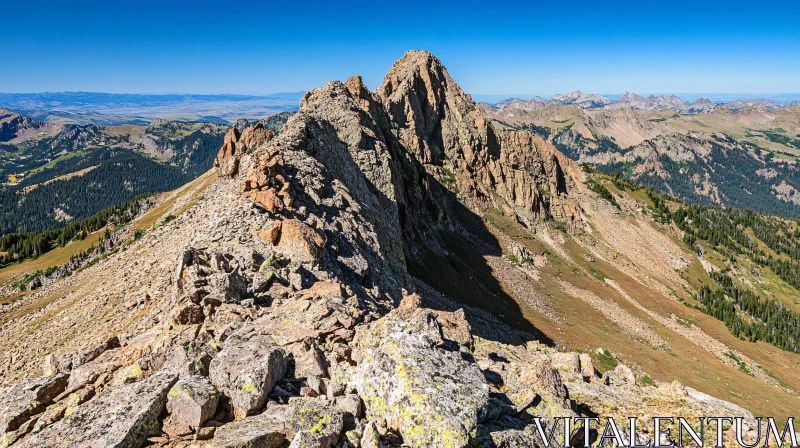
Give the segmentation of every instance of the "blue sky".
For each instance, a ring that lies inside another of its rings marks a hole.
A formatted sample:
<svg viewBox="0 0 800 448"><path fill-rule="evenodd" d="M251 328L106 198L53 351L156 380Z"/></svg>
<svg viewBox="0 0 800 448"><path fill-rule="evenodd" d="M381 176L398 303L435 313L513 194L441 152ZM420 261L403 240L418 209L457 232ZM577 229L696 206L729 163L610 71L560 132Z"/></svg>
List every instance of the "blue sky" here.
<svg viewBox="0 0 800 448"><path fill-rule="evenodd" d="M796 1L634 1L506 2L502 1L420 2L214 1L5 1L0 19L0 40L4 49L0 71L0 92L95 91L126 93L234 93L255 94L306 90L359 72L371 89L377 86L392 63L408 49L427 49L437 55L467 92L487 95L560 93L578 89L588 92L613 93L704 92L761 93L800 92L800 2Z"/></svg>

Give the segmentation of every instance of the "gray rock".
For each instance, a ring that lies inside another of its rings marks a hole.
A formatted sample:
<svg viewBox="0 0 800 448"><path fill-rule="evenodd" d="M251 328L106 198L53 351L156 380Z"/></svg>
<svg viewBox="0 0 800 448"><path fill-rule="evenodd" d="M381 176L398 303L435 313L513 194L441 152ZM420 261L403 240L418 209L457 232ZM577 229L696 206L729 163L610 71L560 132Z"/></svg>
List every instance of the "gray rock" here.
<svg viewBox="0 0 800 448"><path fill-rule="evenodd" d="M281 446L285 440L292 440L293 446L302 447L329 448L339 440L343 427L344 413L325 400L309 398L293 398L288 405L277 405L270 403L262 414L248 417L225 425L217 429L214 439L214 446L220 448L237 447L266 447Z"/></svg>
<svg viewBox="0 0 800 448"><path fill-rule="evenodd" d="M290 423L297 432L292 441L292 448L329 448L337 442L343 429L344 413L324 400L303 397L291 400L290 404L292 411L290 418Z"/></svg>
<svg viewBox="0 0 800 448"><path fill-rule="evenodd" d="M265 413L257 416L250 417L230 423L216 429L212 446L216 448L275 448L282 447L286 439L285 419Z"/></svg>
<svg viewBox="0 0 800 448"><path fill-rule="evenodd" d="M296 434L288 448L319 448L331 446L324 444L322 435L307 431L301 431Z"/></svg>
<svg viewBox="0 0 800 448"><path fill-rule="evenodd" d="M438 323L432 311L417 308L419 304L408 298L403 300L401 306L373 324L369 331L356 336L357 347L354 351L360 361L351 376L349 385L356 388L366 407L366 417L373 420L385 418L389 428L398 431L410 446L446 446L445 440L453 446L464 446L469 442L471 433L475 431L480 416L489 401L489 389L483 375L475 363L464 360L459 353L436 349L442 340Z"/></svg>
<svg viewBox="0 0 800 448"><path fill-rule="evenodd" d="M278 381L283 378L288 368L288 359L284 350L279 348L267 347L255 342L244 342L228 346L215 356L211 363L210 370L210 378L212 383L227 396L230 397L236 419L242 419L253 411L262 408L269 393Z"/></svg>
<svg viewBox="0 0 800 448"><path fill-rule="evenodd" d="M158 431L159 423L158 418L165 406L168 392L178 378L174 374L158 373L143 381L129 384L113 390L106 391L98 397L80 406L64 418L21 442L21 447L39 448L72 446L91 447L124 448L140 447L148 436Z"/></svg>
<svg viewBox="0 0 800 448"><path fill-rule="evenodd" d="M208 376L208 372L210 364L212 358L204 349L200 344L191 343L187 345L175 347L166 359L163 370L183 376L188 375L193 375Z"/></svg>
<svg viewBox="0 0 800 448"><path fill-rule="evenodd" d="M168 395L167 410L172 416L173 421L195 428L199 428L215 414L219 397L219 393L209 380L200 376L188 376L182 378L173 386Z"/></svg>
<svg viewBox="0 0 800 448"><path fill-rule="evenodd" d="M355 394L349 394L342 397L336 398L336 405L345 412L350 414L356 418L360 418L362 411L362 406L361 399Z"/></svg>
<svg viewBox="0 0 800 448"><path fill-rule="evenodd" d="M66 389L69 376L61 374L50 376L45 376L20 383L0 392L0 436L17 429L33 415L41 411L57 396Z"/></svg>
<svg viewBox="0 0 800 448"><path fill-rule="evenodd" d="M380 435L375 422L369 422L363 430L363 434L360 441L360 448L381 448Z"/></svg>

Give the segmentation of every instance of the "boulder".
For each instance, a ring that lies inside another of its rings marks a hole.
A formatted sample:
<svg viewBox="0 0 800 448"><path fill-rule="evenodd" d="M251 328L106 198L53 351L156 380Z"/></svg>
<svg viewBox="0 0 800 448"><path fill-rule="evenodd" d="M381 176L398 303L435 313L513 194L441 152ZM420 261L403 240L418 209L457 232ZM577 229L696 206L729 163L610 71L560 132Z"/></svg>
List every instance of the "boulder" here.
<svg viewBox="0 0 800 448"><path fill-rule="evenodd" d="M360 448L381 448L380 434L375 423L376 422L369 422L363 430L363 434L360 440Z"/></svg>
<svg viewBox="0 0 800 448"><path fill-rule="evenodd" d="M579 356L580 362L580 366L581 374L584 379L588 381L595 377L595 371L592 360L591 355L582 352Z"/></svg>
<svg viewBox="0 0 800 448"><path fill-rule="evenodd" d="M174 422L196 428L200 427L215 414L219 398L219 393L209 380L200 376L186 376L179 380L168 393L167 410L171 415Z"/></svg>
<svg viewBox="0 0 800 448"><path fill-rule="evenodd" d="M286 374L289 364L287 355L283 349L265 346L256 342L244 342L228 345L213 358L209 371L211 382L230 399L237 420L245 417L253 411L261 408L265 403L268 395L278 381Z"/></svg>
<svg viewBox="0 0 800 448"><path fill-rule="evenodd" d="M437 348L443 341L440 327L432 311L419 308L419 300L410 295L401 303L400 307L374 323L367 331L358 333L355 340L354 356L359 362L349 378L349 385L356 388L365 405L367 418L372 420L385 418L389 428L401 434L405 443L411 446L465 446L476 429L482 411L489 401L489 388L482 373L475 363L466 360L456 351L448 351Z"/></svg>
<svg viewBox="0 0 800 448"><path fill-rule="evenodd" d="M202 307L193 303L188 303L176 309L173 313L172 318L172 322L178 325L191 325L201 323L204 319Z"/></svg>
<svg viewBox="0 0 800 448"><path fill-rule="evenodd" d="M43 376L50 376L58 373L69 374L72 368L72 354L48 354L43 358L42 365Z"/></svg>
<svg viewBox="0 0 800 448"><path fill-rule="evenodd" d="M552 364L554 368L570 373L578 373L581 371L579 354L574 352L559 353L554 353Z"/></svg>
<svg viewBox="0 0 800 448"><path fill-rule="evenodd" d="M296 434L288 448L321 448L330 446L329 444L325 444L322 435L313 432L305 431L301 431Z"/></svg>
<svg viewBox="0 0 800 448"><path fill-rule="evenodd" d="M168 392L178 378L175 374L157 373L143 381L125 385L116 389L104 391L100 396L75 408L71 413L65 413L64 418L26 439L22 440L19 446L33 448L75 446L118 448L130 448L142 446L148 437L159 430L159 416L164 409Z"/></svg>
<svg viewBox="0 0 800 448"><path fill-rule="evenodd" d="M205 347L192 341L184 345L179 345L173 348L166 358L163 370L177 374L181 376L190 375L194 375L207 376L212 357L206 351Z"/></svg>
<svg viewBox="0 0 800 448"><path fill-rule="evenodd" d="M248 192L248 195L258 204L271 213L275 213L279 212L284 208L284 204L275 191L271 189L268 189L261 191L256 190Z"/></svg>
<svg viewBox="0 0 800 448"><path fill-rule="evenodd" d="M323 378L327 376L327 372L328 364L325 355L311 338L301 342L292 344L286 348L292 353L295 365L294 377L299 379L313 377Z"/></svg>

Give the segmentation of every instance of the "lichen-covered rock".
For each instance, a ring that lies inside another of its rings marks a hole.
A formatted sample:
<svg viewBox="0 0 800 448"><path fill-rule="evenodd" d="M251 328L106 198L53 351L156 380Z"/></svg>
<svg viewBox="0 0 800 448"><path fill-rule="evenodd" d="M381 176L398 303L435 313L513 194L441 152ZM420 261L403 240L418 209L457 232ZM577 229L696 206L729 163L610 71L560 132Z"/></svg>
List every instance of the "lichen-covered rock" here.
<svg viewBox="0 0 800 448"><path fill-rule="evenodd" d="M225 425L217 429L214 438L214 446L220 448L237 447L274 447L283 446L284 441L289 440L297 446L327 448L336 443L343 429L343 412L324 400L308 398L293 398L288 405L275 405L271 402L262 414L248 417Z"/></svg>
<svg viewBox="0 0 800 448"><path fill-rule="evenodd" d="M439 324L432 311L418 308L413 298L406 298L399 308L374 323L368 331L358 334L355 340L358 365L351 373L349 384L356 388L365 405L367 419L386 419L389 428L398 431L407 445L416 447L463 446L468 443L478 424L481 414L489 399L489 388L481 372L475 364L464 359L458 351L447 351L437 348L443 341Z"/></svg>
<svg viewBox="0 0 800 448"><path fill-rule="evenodd" d="M343 411L323 400L308 398L298 398L291 401L292 412L290 417L290 421L297 433L292 441L292 447L299 448L329 448L336 443L343 429Z"/></svg>
<svg viewBox="0 0 800 448"><path fill-rule="evenodd" d="M213 416L216 410L219 398L219 393L209 380L200 376L186 376L179 380L168 393L167 410L175 422L195 428L199 428L209 419Z"/></svg>
<svg viewBox="0 0 800 448"><path fill-rule="evenodd" d="M32 416L42 410L58 395L65 390L68 380L68 375L58 374L50 376L41 377L14 385L4 391L0 391L0 436L16 430Z"/></svg>
<svg viewBox="0 0 800 448"><path fill-rule="evenodd" d="M158 430L159 424L158 418L165 406L168 392L178 378L172 374L159 373L143 381L126 385L113 390L109 390L92 400L79 406L61 420L21 441L19 447L52 448L69 446L121 448L129 448L140 447L148 436Z"/></svg>
<svg viewBox="0 0 800 448"><path fill-rule="evenodd" d="M325 443L323 435L312 432L302 431L296 434L289 446L289 448L318 448L329 447L330 445Z"/></svg>
<svg viewBox="0 0 800 448"><path fill-rule="evenodd" d="M70 393L67 397L48 407L38 418L33 428L33 432L39 432L44 428L63 418L64 415L72 413L79 405L92 398L96 392L95 388L91 386L87 386Z"/></svg>
<svg viewBox="0 0 800 448"><path fill-rule="evenodd" d="M210 370L210 378L212 383L230 399L237 419L245 418L249 413L262 407L265 403L268 395L275 385L286 373L289 364L286 353L282 348L266 347L256 342L243 342L225 346L223 350L215 356L211 363Z"/></svg>

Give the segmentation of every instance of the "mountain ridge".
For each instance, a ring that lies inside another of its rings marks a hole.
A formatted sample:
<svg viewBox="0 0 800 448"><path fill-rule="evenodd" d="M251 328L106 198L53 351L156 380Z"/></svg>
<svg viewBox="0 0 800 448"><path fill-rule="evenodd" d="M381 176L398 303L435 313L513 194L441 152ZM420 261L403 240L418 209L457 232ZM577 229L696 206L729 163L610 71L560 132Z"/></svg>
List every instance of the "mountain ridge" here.
<svg viewBox="0 0 800 448"><path fill-rule="evenodd" d="M758 409L788 410L797 404L791 367L798 364L798 355L761 343L757 349L730 335L722 324L677 299L690 300L698 254L686 250L673 226L659 227L638 197L621 190L615 194L544 140L524 130L498 130L430 52L411 51L394 64L376 92L369 92L358 77L330 82L305 94L300 108L276 135L260 124L226 133L208 183L151 217L173 216L84 270L2 307L0 370L9 390L0 406L1 435L16 446L52 446L101 440L105 445L230 447L244 444L299 447L364 446L542 446L531 419L538 415L551 425L556 417L665 415L733 415L745 417L747 439L757 435L752 412L671 380L677 376L715 394L725 394L727 382L742 384L747 397L723 396ZM566 337L588 339L592 350L572 353L557 344ZM636 434L639 443L653 443L653 434ZM660 370L658 384L643 368ZM612 344L618 355L596 345ZM580 429L572 443L582 444Z"/></svg>
<svg viewBox="0 0 800 448"><path fill-rule="evenodd" d="M551 104L576 106L582 109L594 109L623 107L627 106L637 110L649 111L670 110L685 114L699 114L710 113L717 110L725 110L738 111L748 107L757 106L770 110L791 108L800 105L800 100L777 102L766 99L751 98L728 101L713 101L700 97L689 102L673 94L651 94L645 97L627 91L618 97L614 99L598 94L587 94L577 90L566 94L556 94L547 99L537 96L529 100L524 100L517 98L509 98L488 106L501 110L506 108L510 108L531 111L540 110Z"/></svg>

